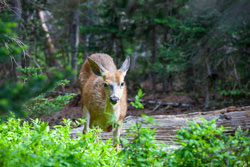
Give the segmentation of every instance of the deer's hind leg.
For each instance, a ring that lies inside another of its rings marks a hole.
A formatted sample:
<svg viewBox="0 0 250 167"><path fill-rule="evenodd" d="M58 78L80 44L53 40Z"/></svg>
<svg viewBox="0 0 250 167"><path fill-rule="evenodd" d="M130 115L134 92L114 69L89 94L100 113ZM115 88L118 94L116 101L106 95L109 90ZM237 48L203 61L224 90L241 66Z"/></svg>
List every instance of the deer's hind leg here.
<svg viewBox="0 0 250 167"><path fill-rule="evenodd" d="M85 134L89 132L90 119L90 115L89 112L85 106L82 106L83 118L85 119L83 131L83 134Z"/></svg>

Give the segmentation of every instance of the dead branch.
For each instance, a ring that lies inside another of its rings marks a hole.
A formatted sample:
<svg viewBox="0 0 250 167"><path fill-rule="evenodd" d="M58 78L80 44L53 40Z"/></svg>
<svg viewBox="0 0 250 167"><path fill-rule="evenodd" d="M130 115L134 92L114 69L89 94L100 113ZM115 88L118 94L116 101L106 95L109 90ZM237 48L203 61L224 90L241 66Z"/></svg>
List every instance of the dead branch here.
<svg viewBox="0 0 250 167"><path fill-rule="evenodd" d="M191 107L191 105L189 104L181 103L169 102L157 100L145 100L141 99L140 102L145 104L160 105L159 108L162 104L162 106L166 106L181 107ZM133 102L134 100L135 99L129 98L128 97L128 102Z"/></svg>

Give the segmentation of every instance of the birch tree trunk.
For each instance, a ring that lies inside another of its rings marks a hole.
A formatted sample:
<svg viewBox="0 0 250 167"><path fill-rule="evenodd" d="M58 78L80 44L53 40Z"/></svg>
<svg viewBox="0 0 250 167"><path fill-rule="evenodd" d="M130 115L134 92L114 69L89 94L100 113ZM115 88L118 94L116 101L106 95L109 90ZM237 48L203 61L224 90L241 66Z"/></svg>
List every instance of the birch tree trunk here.
<svg viewBox="0 0 250 167"><path fill-rule="evenodd" d="M53 66L57 65L55 63L56 61L54 57L55 55L55 48L53 43L52 40L51 36L50 36L48 27L46 23L45 12L40 10L39 9L38 14L39 18L42 24L42 27L45 33L46 33L45 38L46 36L46 44L48 47L49 58L48 56L47 59L48 60L46 60L49 66Z"/></svg>

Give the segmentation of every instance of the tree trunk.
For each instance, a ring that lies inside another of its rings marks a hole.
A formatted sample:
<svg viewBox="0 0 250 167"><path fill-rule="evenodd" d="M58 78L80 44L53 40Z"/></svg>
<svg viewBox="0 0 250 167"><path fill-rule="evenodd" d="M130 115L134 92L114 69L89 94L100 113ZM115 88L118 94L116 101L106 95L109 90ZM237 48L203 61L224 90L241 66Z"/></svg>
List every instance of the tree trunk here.
<svg viewBox="0 0 250 167"><path fill-rule="evenodd" d="M29 15L29 11L27 9L27 1L23 0L21 0L22 8L23 9L21 15L21 16L23 20L22 24L21 25L21 29L22 27L23 31L27 30L25 29L27 25ZM33 59L30 57L34 55L29 56L28 54L22 53L21 56L21 64L22 68L28 67L30 64L31 59ZM26 37L25 33L23 36L22 34L22 39L25 39ZM30 46L29 49L30 51Z"/></svg>
<svg viewBox="0 0 250 167"><path fill-rule="evenodd" d="M163 60L164 74L163 72L162 81L162 90L164 93L167 92L167 73L166 69L167 65L168 62L167 62ZM163 38L164 43L169 43L168 35L169 31L168 27L165 27L165 30ZM165 7L166 11L168 11L167 8L166 4ZM167 54L166 56L168 56Z"/></svg>
<svg viewBox="0 0 250 167"><path fill-rule="evenodd" d="M11 0L12 10L12 11L14 15L14 21L18 23L17 29L15 30L19 31L21 29L21 25L20 21L22 13L21 4L20 0ZM11 64L12 62L12 70L10 74L11 74L11 77L15 79L16 80L17 80L17 76L19 72L17 69L18 63L19 65L21 61L21 54L17 57L10 58L12 59Z"/></svg>
<svg viewBox="0 0 250 167"><path fill-rule="evenodd" d="M167 72L165 70L164 73L162 77L162 92L165 93L167 92L167 87L168 89L167 84L167 74L166 76ZM167 63L164 62L163 65L166 70Z"/></svg>
<svg viewBox="0 0 250 167"><path fill-rule="evenodd" d="M125 54L123 42L122 38L119 38L119 46L120 50L119 48L120 52L119 54L121 55L121 57L125 59ZM122 61L124 61L123 59Z"/></svg>
<svg viewBox="0 0 250 167"><path fill-rule="evenodd" d="M14 18L17 23L21 17L22 13L21 4L20 0L11 0L12 8L13 13L15 14ZM20 25L19 23L18 26L18 30L20 26Z"/></svg>
<svg viewBox="0 0 250 167"><path fill-rule="evenodd" d="M210 81L211 75L211 70L208 60L208 58L206 58L205 61L207 69L207 78L205 88L205 99L204 106L204 110L207 110L209 108L210 96L210 91L211 79Z"/></svg>
<svg viewBox="0 0 250 167"><path fill-rule="evenodd" d="M52 40L51 35L50 37L48 26L46 24L45 12L40 10L39 9L38 14L39 18L42 24L42 27L46 35L45 34L46 40L46 44L48 48L49 57L46 60L48 65L51 66L55 66L56 61L54 55L55 57L55 48L53 43Z"/></svg>
<svg viewBox="0 0 250 167"><path fill-rule="evenodd" d="M156 74L153 70L152 66L155 64L156 52L156 28L153 24L152 31L152 41L151 45L152 43L151 50L151 77L152 87L152 91L155 92L156 90Z"/></svg>
<svg viewBox="0 0 250 167"><path fill-rule="evenodd" d="M72 69L76 71L77 73L77 58L79 42L79 12L77 8L73 13L72 27L71 31L72 29L72 38L71 36L72 42L72 47L71 45L72 50L71 59L71 63ZM76 84L77 82L77 76L76 74L73 78L73 84Z"/></svg>
<svg viewBox="0 0 250 167"><path fill-rule="evenodd" d="M233 70L235 78L237 82L237 85L240 87L238 88L242 88L242 87L239 74L238 73L235 62L232 56L230 56L230 59L233 65Z"/></svg>
<svg viewBox="0 0 250 167"><path fill-rule="evenodd" d="M113 44L114 58L115 64L118 65L118 47L116 38L114 36L113 40Z"/></svg>

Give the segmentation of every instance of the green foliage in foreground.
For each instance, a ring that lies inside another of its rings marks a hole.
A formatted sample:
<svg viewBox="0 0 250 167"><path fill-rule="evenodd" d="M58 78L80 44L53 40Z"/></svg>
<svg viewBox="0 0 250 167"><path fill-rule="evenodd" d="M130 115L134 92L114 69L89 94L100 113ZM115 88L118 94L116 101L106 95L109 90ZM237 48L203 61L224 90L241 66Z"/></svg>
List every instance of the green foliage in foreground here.
<svg viewBox="0 0 250 167"><path fill-rule="evenodd" d="M224 133L228 128L221 127L217 127L215 120L207 121L202 117L202 125L195 122L188 122L188 128L182 128L177 131L177 143L182 145L179 149L175 151L170 154L168 159L167 166L186 167L198 167L202 166L207 167L241 167L245 167L250 165L250 139L248 131L243 132L240 127L236 131L234 136L229 136Z"/></svg>
<svg viewBox="0 0 250 167"><path fill-rule="evenodd" d="M144 115L144 120L149 124L145 127L144 128L141 122L136 122L136 124L128 129L127 130L128 135L124 138L121 139L124 149L121 153L123 158L122 161L126 166L147 167L149 166L154 167L161 167L168 157L166 151L167 149L166 145L162 143L156 142L155 137L155 129L153 130L150 129L150 125L155 124L155 123L152 117L147 117L149 116ZM128 138L132 138L130 142Z"/></svg>
<svg viewBox="0 0 250 167"><path fill-rule="evenodd" d="M79 138L75 139L70 136L70 121L65 120L66 126L56 126L55 129L50 129L47 123L34 120L32 124L25 122L21 123L21 119L10 118L7 123L0 124L0 166L12 167L17 166L28 166L32 167L39 166L86 166L91 167L104 166L115 166L118 157L114 147L110 144L111 140L103 142L97 138L100 131L95 130L91 131L86 135L81 135Z"/></svg>
<svg viewBox="0 0 250 167"><path fill-rule="evenodd" d="M189 127L180 129L177 133L177 144L182 145L176 150L169 150L166 146L155 141L155 133L148 126L144 127L141 123L137 123L128 130L129 135L122 139L122 143L123 149L117 151L110 140L103 142L100 137L100 130L92 130L86 135L79 134L80 138L73 138L70 134L71 129L69 120L64 120L65 126L55 126L54 129L50 129L47 123L38 120L34 120L30 123L12 117L6 122L0 124L0 166L6 167L25 166L75 166L99 167L97 166L115 167L135 166L142 167L159 167L163 166L170 167L201 167L206 166L219 167L223 166L232 167L246 167L250 165L250 139L248 131L244 132L239 128L236 132L234 136L227 136L222 132L226 130L222 127L216 127L215 120L209 121L203 120L202 125L195 122L188 122ZM146 116L147 122L152 122L152 118ZM132 137L131 140L126 139Z"/></svg>

